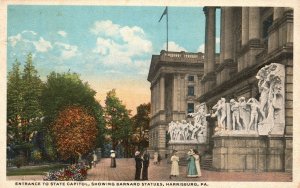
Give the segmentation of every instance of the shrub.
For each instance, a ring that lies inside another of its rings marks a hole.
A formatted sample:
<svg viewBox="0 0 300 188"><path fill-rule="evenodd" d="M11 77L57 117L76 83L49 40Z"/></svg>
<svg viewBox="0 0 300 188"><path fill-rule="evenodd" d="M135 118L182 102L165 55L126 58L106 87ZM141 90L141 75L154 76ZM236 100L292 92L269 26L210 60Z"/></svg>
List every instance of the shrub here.
<svg viewBox="0 0 300 188"><path fill-rule="evenodd" d="M89 169L88 166L81 164L77 164L75 165L71 165L63 169L58 170L54 171L50 171L43 179L46 181L82 181L86 180L87 176L87 170Z"/></svg>
<svg viewBox="0 0 300 188"><path fill-rule="evenodd" d="M42 155L40 151L36 150L32 152L32 159L36 162L37 162L41 161L42 157Z"/></svg>
<svg viewBox="0 0 300 188"><path fill-rule="evenodd" d="M24 156L22 155L18 155L14 160L14 166L15 164L17 168L19 168L25 164L26 162L26 160Z"/></svg>

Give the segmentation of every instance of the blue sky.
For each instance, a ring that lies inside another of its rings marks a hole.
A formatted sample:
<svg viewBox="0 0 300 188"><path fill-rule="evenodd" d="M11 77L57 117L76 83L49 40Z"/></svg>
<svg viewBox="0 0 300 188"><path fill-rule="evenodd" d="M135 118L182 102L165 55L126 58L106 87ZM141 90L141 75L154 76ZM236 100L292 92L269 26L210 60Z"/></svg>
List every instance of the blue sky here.
<svg viewBox="0 0 300 188"><path fill-rule="evenodd" d="M141 104L150 101L150 83L146 80L152 54L158 54L164 48L166 41L166 23L165 16L159 23L158 20L166 7L110 6L30 6L10 5L8 9L8 25L7 29L8 43L7 50L8 72L16 58L23 64L28 51L33 53L34 63L42 79L45 80L47 75L52 71L63 72L70 70L80 74L83 80L89 82L92 88L97 91L97 99L103 103L106 92L116 87L117 94L130 110ZM178 51L198 52L204 49L205 16L201 7L171 7L169 9L169 51ZM217 26L220 20L217 19Z"/></svg>

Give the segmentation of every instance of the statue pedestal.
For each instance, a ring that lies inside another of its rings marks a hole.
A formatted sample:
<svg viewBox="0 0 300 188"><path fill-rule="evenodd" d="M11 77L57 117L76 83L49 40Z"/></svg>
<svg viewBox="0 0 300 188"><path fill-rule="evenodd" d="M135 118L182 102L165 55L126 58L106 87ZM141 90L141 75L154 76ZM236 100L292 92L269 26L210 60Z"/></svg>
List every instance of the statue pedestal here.
<svg viewBox="0 0 300 188"><path fill-rule="evenodd" d="M286 138L282 136L263 136L242 134L230 135L225 136L224 134L222 135L217 135L213 136L214 145L213 152L213 168L218 171L239 172L250 172L273 171L284 171L285 167L284 168L285 154L284 156Z"/></svg>

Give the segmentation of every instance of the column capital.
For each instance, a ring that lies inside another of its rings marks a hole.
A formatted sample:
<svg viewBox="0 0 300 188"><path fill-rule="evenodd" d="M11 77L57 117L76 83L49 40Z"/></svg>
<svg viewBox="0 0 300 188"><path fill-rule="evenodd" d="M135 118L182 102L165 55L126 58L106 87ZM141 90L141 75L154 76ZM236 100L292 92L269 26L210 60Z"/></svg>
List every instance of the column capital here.
<svg viewBox="0 0 300 188"><path fill-rule="evenodd" d="M205 15L207 15L209 11L214 10L215 12L216 8L217 7L207 6L203 8L203 11Z"/></svg>

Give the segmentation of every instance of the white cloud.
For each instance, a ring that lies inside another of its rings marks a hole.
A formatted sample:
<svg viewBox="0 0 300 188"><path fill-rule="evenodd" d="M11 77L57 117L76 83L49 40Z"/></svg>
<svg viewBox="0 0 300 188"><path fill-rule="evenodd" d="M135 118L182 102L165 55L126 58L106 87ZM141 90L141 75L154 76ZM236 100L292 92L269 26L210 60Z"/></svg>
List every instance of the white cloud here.
<svg viewBox="0 0 300 188"><path fill-rule="evenodd" d="M201 52L204 53L205 51L205 44L203 44L205 43L201 44L197 50L197 52ZM217 49L220 45L220 38L218 38L220 37L216 38L216 47Z"/></svg>
<svg viewBox="0 0 300 188"><path fill-rule="evenodd" d="M74 45L72 45L60 42L55 42L55 44L59 49L61 52L61 58L65 60L68 59L69 59L77 55L78 55L78 46Z"/></svg>
<svg viewBox="0 0 300 188"><path fill-rule="evenodd" d="M169 51L173 51L178 52L183 51L187 52L187 50L183 47L179 46L178 44L173 41L169 41L168 44L168 49ZM166 43L165 44L164 42L163 49L166 49Z"/></svg>
<svg viewBox="0 0 300 188"><path fill-rule="evenodd" d="M33 41L33 43L37 51L41 52L45 52L52 48L51 42L47 41L42 37L40 37L39 41Z"/></svg>
<svg viewBox="0 0 300 188"><path fill-rule="evenodd" d="M96 21L93 26L90 30L92 33L96 35L103 34L106 36L114 36L118 34L120 27L121 26L117 24L113 24L111 20L106 20L104 21Z"/></svg>
<svg viewBox="0 0 300 188"><path fill-rule="evenodd" d="M20 33L18 34L17 35L8 37L8 40L12 47L15 47L17 43L21 41L22 38Z"/></svg>
<svg viewBox="0 0 300 188"><path fill-rule="evenodd" d="M137 26L130 27L128 26L121 26L117 24L112 23L109 19L105 21L97 21L90 30L93 34L97 35L96 46L93 51L96 54L98 54L98 58L97 58L99 62L108 66L115 66L126 65L135 66L134 60L139 59L143 56L150 56L152 52L152 42L147 39L145 33L143 29Z"/></svg>
<svg viewBox="0 0 300 188"><path fill-rule="evenodd" d="M61 30L57 32L60 36L65 37L67 36L67 32Z"/></svg>
<svg viewBox="0 0 300 188"><path fill-rule="evenodd" d="M205 51L205 44L201 44L197 50L197 52L201 52L204 53Z"/></svg>
<svg viewBox="0 0 300 188"><path fill-rule="evenodd" d="M26 30L22 31L22 34L27 33L29 33L33 35L37 35L37 33L33 31L29 30Z"/></svg>

